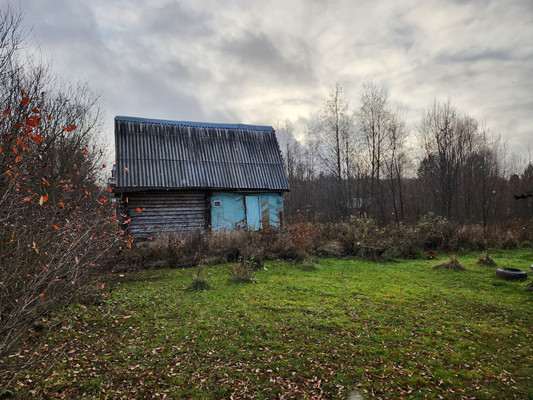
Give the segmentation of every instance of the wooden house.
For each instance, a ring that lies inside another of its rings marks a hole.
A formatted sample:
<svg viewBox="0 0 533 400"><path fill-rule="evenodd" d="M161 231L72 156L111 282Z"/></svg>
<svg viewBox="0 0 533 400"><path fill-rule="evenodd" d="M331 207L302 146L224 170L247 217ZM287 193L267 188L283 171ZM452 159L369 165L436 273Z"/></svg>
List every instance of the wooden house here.
<svg viewBox="0 0 533 400"><path fill-rule="evenodd" d="M157 120L116 116L115 121L116 162L113 171L112 184L119 201L119 212L134 237L148 237L156 234L185 233L200 230L229 231L240 228L257 229L268 226L277 227L283 224L283 192L288 191L289 187L278 143L273 127L235 124L220 124Z"/></svg>

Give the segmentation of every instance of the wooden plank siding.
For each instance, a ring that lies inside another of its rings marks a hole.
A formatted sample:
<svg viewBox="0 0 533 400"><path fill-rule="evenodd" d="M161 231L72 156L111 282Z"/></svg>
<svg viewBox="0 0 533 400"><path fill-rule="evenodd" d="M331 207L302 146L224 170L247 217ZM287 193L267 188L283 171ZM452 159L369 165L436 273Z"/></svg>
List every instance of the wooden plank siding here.
<svg viewBox="0 0 533 400"><path fill-rule="evenodd" d="M150 237L158 234L187 233L206 230L208 223L208 203L206 193L198 191L150 191L148 192L134 192L123 195L121 208L126 220L131 218L128 224L129 233L136 237Z"/></svg>

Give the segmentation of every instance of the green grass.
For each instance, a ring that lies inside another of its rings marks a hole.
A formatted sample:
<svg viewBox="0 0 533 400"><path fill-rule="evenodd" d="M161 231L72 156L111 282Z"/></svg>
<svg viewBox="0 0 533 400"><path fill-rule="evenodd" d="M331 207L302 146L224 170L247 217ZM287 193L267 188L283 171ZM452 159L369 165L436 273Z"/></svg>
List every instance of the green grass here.
<svg viewBox="0 0 533 400"><path fill-rule="evenodd" d="M199 292L187 290L195 270L153 270L127 275L115 285L103 304L89 307L78 305L67 309L67 323L46 342L60 360L55 366L37 365L21 375L15 384L20 394L31 390L31 398L195 398L199 399L254 398L346 398L350 392L357 391L367 399L387 398L432 399L533 399L533 292L525 291L530 282L508 282L497 279L493 268L477 265L477 253L457 256L468 270L460 272L433 270L433 266L449 258L441 255L438 259L379 263L356 260L323 259L316 261L317 270L305 270L289 263L266 262L267 269L255 272L255 283L236 283L229 280L231 265L204 267L211 289ZM528 269L533 260L531 249L491 253L498 265Z"/></svg>

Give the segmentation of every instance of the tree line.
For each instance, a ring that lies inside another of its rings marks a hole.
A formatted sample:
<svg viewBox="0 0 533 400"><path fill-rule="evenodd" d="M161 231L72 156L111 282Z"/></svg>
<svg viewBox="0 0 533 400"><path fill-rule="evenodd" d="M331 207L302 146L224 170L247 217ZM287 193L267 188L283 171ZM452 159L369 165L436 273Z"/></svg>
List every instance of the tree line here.
<svg viewBox="0 0 533 400"><path fill-rule="evenodd" d="M511 173L505 140L497 133L456 108L449 99L442 101L436 100L424 110L418 124L408 127L404 113L393 109L387 92L381 85L371 82L364 85L355 104L351 105L340 83L333 86L322 107L308 125L303 140L297 140L294 128L289 120L281 124L276 129L291 189L287 195L285 208L288 218L302 212L321 221L336 221L355 216L366 216L382 224L416 221L421 215L430 213L461 223L476 223L484 226L510 219L529 219L533 217L533 203L529 201L516 201L512 195L533 190L533 166L531 162L520 173Z"/></svg>

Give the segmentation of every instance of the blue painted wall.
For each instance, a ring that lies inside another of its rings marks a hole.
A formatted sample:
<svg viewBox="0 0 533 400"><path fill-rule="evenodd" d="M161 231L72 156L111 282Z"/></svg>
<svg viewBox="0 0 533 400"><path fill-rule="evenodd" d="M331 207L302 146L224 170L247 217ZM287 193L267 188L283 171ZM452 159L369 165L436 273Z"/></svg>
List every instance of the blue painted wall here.
<svg viewBox="0 0 533 400"><path fill-rule="evenodd" d="M248 194L228 192L214 192L211 198L211 223L213 231L231 231L235 229L246 228L256 230L262 227L280 227L280 215L283 211L283 196L278 193L258 193Z"/></svg>

